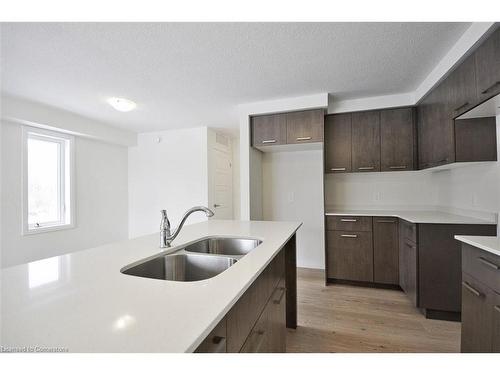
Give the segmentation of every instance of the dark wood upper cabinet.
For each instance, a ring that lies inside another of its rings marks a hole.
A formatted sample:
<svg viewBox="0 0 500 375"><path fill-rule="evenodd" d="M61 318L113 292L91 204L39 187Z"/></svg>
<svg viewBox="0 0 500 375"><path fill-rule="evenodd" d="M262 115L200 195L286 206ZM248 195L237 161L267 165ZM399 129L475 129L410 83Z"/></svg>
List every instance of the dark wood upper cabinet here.
<svg viewBox="0 0 500 375"><path fill-rule="evenodd" d="M475 55L476 78L477 86L477 96L480 102L492 97L500 92L500 27L476 50Z"/></svg>
<svg viewBox="0 0 500 375"><path fill-rule="evenodd" d="M345 114L339 114L327 115L325 119L325 173L352 172L351 161L351 149L352 137L351 122L352 116L350 112Z"/></svg>
<svg viewBox="0 0 500 375"><path fill-rule="evenodd" d="M416 159L416 138L415 116L413 108L403 108L399 109L381 110L380 115L381 163L381 171L414 170L414 163Z"/></svg>
<svg viewBox="0 0 500 375"><path fill-rule="evenodd" d="M259 147L284 144L286 143L286 114L274 114L272 115L265 115L252 117L252 143L254 147Z"/></svg>
<svg viewBox="0 0 500 375"><path fill-rule="evenodd" d="M380 111L369 111L365 112L358 112L352 113L352 172L367 172L380 171Z"/></svg>
<svg viewBox="0 0 500 375"><path fill-rule="evenodd" d="M374 257L374 282L386 284L398 285L399 281L399 248L398 225L398 219L393 217L373 217L373 235Z"/></svg>
<svg viewBox="0 0 500 375"><path fill-rule="evenodd" d="M286 113L287 143L288 144L315 142L323 142L324 112L323 108L316 110L312 110Z"/></svg>
<svg viewBox="0 0 500 375"><path fill-rule="evenodd" d="M449 83L448 89L449 101L448 105L451 117L454 118L464 113L473 107L477 102L477 96L475 62L475 56L471 55L455 69L447 79Z"/></svg>
<svg viewBox="0 0 500 375"><path fill-rule="evenodd" d="M456 162L479 161L497 161L497 155L496 117L484 117L478 118L455 120L456 154Z"/></svg>
<svg viewBox="0 0 500 375"><path fill-rule="evenodd" d="M432 112L433 118L431 133L432 155L432 166L437 166L451 163L455 161L455 148L454 125L454 121L450 114L451 81L445 80L441 85L436 88L435 100L433 104L434 108Z"/></svg>

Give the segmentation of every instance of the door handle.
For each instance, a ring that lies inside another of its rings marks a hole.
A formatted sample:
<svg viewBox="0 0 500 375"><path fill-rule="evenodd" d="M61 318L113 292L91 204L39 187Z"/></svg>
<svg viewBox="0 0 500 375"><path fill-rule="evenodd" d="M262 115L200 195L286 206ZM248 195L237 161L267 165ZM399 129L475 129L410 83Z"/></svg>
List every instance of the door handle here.
<svg viewBox="0 0 500 375"><path fill-rule="evenodd" d="M466 282L462 282L462 285L470 292L474 295L478 297L481 297L482 295L482 293L477 290L470 285Z"/></svg>
<svg viewBox="0 0 500 375"><path fill-rule="evenodd" d="M357 222L357 219L345 219L343 218L339 221L344 222Z"/></svg>
<svg viewBox="0 0 500 375"><path fill-rule="evenodd" d="M297 136L296 141L305 141L313 139L309 136L307 137L298 137Z"/></svg>
<svg viewBox="0 0 500 375"><path fill-rule="evenodd" d="M359 236L355 234L342 234L341 237L348 238L356 238Z"/></svg>
<svg viewBox="0 0 500 375"><path fill-rule="evenodd" d="M496 86L500 84L500 81L498 81L496 82L480 93L485 94L489 92L487 91L489 91Z"/></svg>
<svg viewBox="0 0 500 375"><path fill-rule="evenodd" d="M270 139L272 140L263 140L262 143L264 144L269 144L278 142L274 139Z"/></svg>
<svg viewBox="0 0 500 375"><path fill-rule="evenodd" d="M497 265L493 263L482 257L478 257L478 260L485 265L496 270L499 270L500 268L500 266Z"/></svg>
<svg viewBox="0 0 500 375"><path fill-rule="evenodd" d="M222 353L226 351L225 349L226 345L226 338L224 337L218 336L214 336L214 337L211 342L215 344L215 347L213 353Z"/></svg>
<svg viewBox="0 0 500 375"><path fill-rule="evenodd" d="M377 220L377 223L394 223L397 221L393 220Z"/></svg>
<svg viewBox="0 0 500 375"><path fill-rule="evenodd" d="M347 169L344 167L340 168L330 168L331 171L344 171Z"/></svg>
<svg viewBox="0 0 500 375"><path fill-rule="evenodd" d="M276 304L280 304L285 294L286 288L282 287L278 288L278 290L281 290L281 293L279 298L275 300L273 300L273 303Z"/></svg>
<svg viewBox="0 0 500 375"><path fill-rule="evenodd" d="M372 166L368 166L364 167L358 167L358 170L372 170L376 167Z"/></svg>
<svg viewBox="0 0 500 375"><path fill-rule="evenodd" d="M398 166L389 166L390 169L405 169L408 167L405 165L402 165Z"/></svg>
<svg viewBox="0 0 500 375"><path fill-rule="evenodd" d="M458 107L454 109L454 111L458 111L463 108L467 106L468 104L469 106L469 102L465 102L465 103Z"/></svg>
<svg viewBox="0 0 500 375"><path fill-rule="evenodd" d="M213 206L214 208L221 207L221 205L219 204L214 204Z"/></svg>

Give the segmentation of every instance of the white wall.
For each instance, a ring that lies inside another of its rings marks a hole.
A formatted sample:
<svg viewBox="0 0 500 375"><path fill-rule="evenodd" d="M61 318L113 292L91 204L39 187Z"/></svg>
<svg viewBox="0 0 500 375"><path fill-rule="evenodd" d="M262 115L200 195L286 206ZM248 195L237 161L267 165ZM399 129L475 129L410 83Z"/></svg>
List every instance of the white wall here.
<svg viewBox="0 0 500 375"><path fill-rule="evenodd" d="M437 190L433 183L434 174L426 171L409 171L407 172L384 172L364 173L330 174L325 175L325 202L327 206L373 209L382 208L409 208L413 207L423 209L437 205Z"/></svg>
<svg viewBox="0 0 500 375"><path fill-rule="evenodd" d="M21 231L22 209L22 191L21 187L22 177L22 129L20 125L3 121L2 125L2 190L1 195L2 213L2 266L6 267L35 260L92 247L125 239L128 235L127 226L128 221L127 204L127 148L80 137L75 138L75 157L76 227L72 229L22 236Z"/></svg>
<svg viewBox="0 0 500 375"><path fill-rule="evenodd" d="M138 145L129 148L129 234L131 238L160 231L160 209L166 209L172 225L175 227L185 211L194 205L208 205L208 172L207 149L207 127L194 128L139 134L138 139ZM195 213L188 220L187 224L207 219L203 213Z"/></svg>
<svg viewBox="0 0 500 375"><path fill-rule="evenodd" d="M232 143L233 175L233 217L236 221L241 219L240 194L240 150L239 137L232 138Z"/></svg>
<svg viewBox="0 0 500 375"><path fill-rule="evenodd" d="M263 220L299 221L304 223L297 233L297 263L298 267L317 268L324 268L324 240L323 173L322 150L315 150L311 151L303 151L264 153L262 157L263 191Z"/></svg>

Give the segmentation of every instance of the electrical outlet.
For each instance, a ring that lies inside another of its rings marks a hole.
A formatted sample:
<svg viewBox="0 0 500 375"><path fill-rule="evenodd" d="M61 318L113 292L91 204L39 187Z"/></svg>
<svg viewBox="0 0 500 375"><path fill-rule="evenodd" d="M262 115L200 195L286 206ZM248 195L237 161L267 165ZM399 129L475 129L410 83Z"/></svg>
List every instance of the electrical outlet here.
<svg viewBox="0 0 500 375"><path fill-rule="evenodd" d="M294 192L289 192L287 195L287 199L288 203L293 203L294 201Z"/></svg>

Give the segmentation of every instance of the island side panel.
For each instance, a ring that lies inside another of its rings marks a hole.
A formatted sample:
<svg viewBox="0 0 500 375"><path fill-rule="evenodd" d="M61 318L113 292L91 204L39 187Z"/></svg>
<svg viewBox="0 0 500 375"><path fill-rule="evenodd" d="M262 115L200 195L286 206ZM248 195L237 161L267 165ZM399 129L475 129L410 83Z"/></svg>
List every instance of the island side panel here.
<svg viewBox="0 0 500 375"><path fill-rule="evenodd" d="M297 276L296 253L296 233L290 239L285 246L285 267L286 289L286 327L296 329L297 325Z"/></svg>

